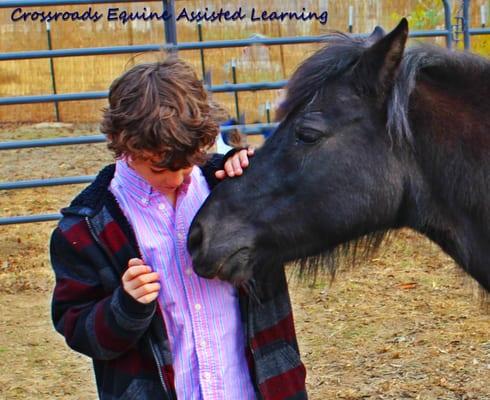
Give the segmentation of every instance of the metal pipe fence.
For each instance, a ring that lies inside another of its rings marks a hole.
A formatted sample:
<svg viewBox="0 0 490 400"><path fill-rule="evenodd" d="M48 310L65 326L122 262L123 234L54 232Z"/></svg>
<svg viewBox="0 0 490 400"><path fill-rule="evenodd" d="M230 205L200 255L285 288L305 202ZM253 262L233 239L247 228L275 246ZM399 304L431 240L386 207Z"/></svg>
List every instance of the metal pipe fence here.
<svg viewBox="0 0 490 400"><path fill-rule="evenodd" d="M270 46L275 45L313 43L324 41L328 36L314 36L269 38L255 37L250 39L205 41L177 43L177 33L175 19L164 20L165 44L136 45L67 49L43 50L0 53L0 61L17 60L95 55L121 54L139 52L200 50L220 48L243 47L260 44ZM0 142L0 151L29 148L100 143L105 141L104 135L94 135L87 136L33 140L21 140ZM26 96L0 97L0 105L27 104L37 103L102 99L107 97L108 91L72 93ZM45 179L27 180L11 182L0 182L0 190L10 190L87 183L93 180L95 176L74 176ZM416 31L410 33L411 38L434 37L446 37L446 47L451 49L455 42L455 30L460 24L453 25L450 5L448 0L442 0L444 11L444 29ZM272 82L227 83L218 85L206 85L210 92L232 92L281 89L287 84L286 80ZM64 5L97 4L112 3L112 0L96 0L48 1L32 0L30 1L0 1L0 8ZM490 29L483 26L479 28L470 28L468 21L470 0L463 0L462 16L457 19L462 21L461 26L464 42L464 49L470 49L470 36L490 34ZM61 214L43 214L39 215L4 217L0 217L0 225L49 221L59 219ZM270 123L262 124L236 125L221 127L221 132L237 129L246 134L259 134L264 130L273 128L278 124ZM175 5L174 0L162 0L163 8L174 15ZM118 0L118 3L142 2L139 0ZM203 63L203 76L206 72ZM360 38L367 34L358 34Z"/></svg>

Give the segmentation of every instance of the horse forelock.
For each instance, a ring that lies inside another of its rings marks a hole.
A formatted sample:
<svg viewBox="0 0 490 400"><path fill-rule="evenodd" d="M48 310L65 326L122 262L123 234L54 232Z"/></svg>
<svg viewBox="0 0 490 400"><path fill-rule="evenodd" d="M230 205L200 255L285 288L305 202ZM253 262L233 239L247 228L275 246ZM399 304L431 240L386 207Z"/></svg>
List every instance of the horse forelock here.
<svg viewBox="0 0 490 400"><path fill-rule="evenodd" d="M324 38L325 46L301 63L288 82L286 97L276 112L276 120L283 120L291 113L298 108L302 108L311 101L325 85L328 81L342 74L358 61L366 45L364 40L352 38L340 32L336 32Z"/></svg>

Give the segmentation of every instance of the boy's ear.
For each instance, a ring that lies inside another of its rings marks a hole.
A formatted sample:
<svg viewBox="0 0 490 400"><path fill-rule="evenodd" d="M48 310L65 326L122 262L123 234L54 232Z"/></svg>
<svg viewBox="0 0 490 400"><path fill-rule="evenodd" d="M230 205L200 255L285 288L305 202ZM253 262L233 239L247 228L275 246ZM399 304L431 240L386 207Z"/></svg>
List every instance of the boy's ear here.
<svg viewBox="0 0 490 400"><path fill-rule="evenodd" d="M365 50L355 68L355 72L360 82L364 82L363 86L368 86L373 91L378 94L385 93L392 85L396 76L403 54L408 36L408 22L404 17L395 29L386 35L382 35L382 30L375 29L368 39L374 42L370 47Z"/></svg>

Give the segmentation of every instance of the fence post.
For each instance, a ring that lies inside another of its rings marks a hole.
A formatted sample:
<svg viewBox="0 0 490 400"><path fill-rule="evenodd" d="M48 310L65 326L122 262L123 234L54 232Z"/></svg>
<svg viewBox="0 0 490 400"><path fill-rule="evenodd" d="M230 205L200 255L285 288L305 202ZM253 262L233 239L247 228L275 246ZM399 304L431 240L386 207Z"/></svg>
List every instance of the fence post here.
<svg viewBox="0 0 490 400"><path fill-rule="evenodd" d="M204 55L204 51L201 47L200 50L200 55L201 63L202 75L203 79L205 78L206 74L205 62ZM200 21L197 24L198 34L198 38L199 42L203 42L203 38L202 25Z"/></svg>
<svg viewBox="0 0 490 400"><path fill-rule="evenodd" d="M348 29L349 33L352 33L353 31L353 26L354 12L354 8L353 6L349 6L348 11Z"/></svg>
<svg viewBox="0 0 490 400"><path fill-rule="evenodd" d="M167 44L177 44L176 16L175 15L175 4L174 0L163 0L163 10L168 12L167 13L173 17L167 20L164 20L165 37ZM176 49L171 49L170 52L176 52Z"/></svg>
<svg viewBox="0 0 490 400"><path fill-rule="evenodd" d="M469 23L469 6L470 0L463 0L463 12L462 25L464 44L464 50L466 51L470 49L470 44Z"/></svg>
<svg viewBox="0 0 490 400"><path fill-rule="evenodd" d="M53 94L57 94L56 83L54 69L54 65L53 58L51 57L49 58L50 64L50 70L52 86ZM52 43L51 36L50 25L49 21L46 21L46 28L47 38L48 50L52 50ZM55 108L56 120L58 122L60 121L59 110L59 106L57 101L55 101L54 104Z"/></svg>
<svg viewBox="0 0 490 400"><path fill-rule="evenodd" d="M239 101L238 94L238 93L235 89L234 94L235 103L236 117L238 121L240 118ZM232 80L233 84L237 84L236 64L236 62L234 58L231 63L232 76Z"/></svg>
<svg viewBox="0 0 490 400"><path fill-rule="evenodd" d="M452 49L453 45L453 38L452 23L451 8L449 3L448 0L442 0L444 8L445 26L445 28L447 32L446 37L446 46L448 49Z"/></svg>

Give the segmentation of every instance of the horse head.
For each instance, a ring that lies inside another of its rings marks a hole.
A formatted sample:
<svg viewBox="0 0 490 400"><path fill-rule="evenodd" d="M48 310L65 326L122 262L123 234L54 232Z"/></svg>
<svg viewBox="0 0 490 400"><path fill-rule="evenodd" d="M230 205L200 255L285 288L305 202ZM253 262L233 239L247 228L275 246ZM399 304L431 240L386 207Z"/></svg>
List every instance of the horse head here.
<svg viewBox="0 0 490 400"><path fill-rule="evenodd" d="M303 62L290 79L287 89L287 98L278 111L279 127L256 154L242 177L221 183L211 194L194 220L189 235L188 245L196 272L203 277L216 277L240 284L254 277L259 279L264 271L293 260L314 260L333 253L338 247L366 238L377 246L380 237L389 230L407 226L424 233L437 243L476 278L485 288L490 289L490 273L483 268L473 274L468 248L462 248L462 235L452 223L455 218L448 208L452 201L437 198L437 162L427 166L427 160L434 156L424 151L437 148L433 136L426 140L426 133L437 129L438 119L433 116L431 121L412 117L434 111L436 95L443 85L437 79L450 79L452 63L444 70L445 60L453 57L443 52L424 49L407 58L404 54L408 33L408 22L403 18L396 28L388 34L378 28L366 40L356 39L340 34L329 41L328 45ZM473 201L484 208L488 218L488 206L482 206L480 198ZM488 73L488 64L479 61L483 70ZM433 74L438 67L447 74ZM488 173L482 184L488 185ZM481 240L488 245L488 235Z"/></svg>

